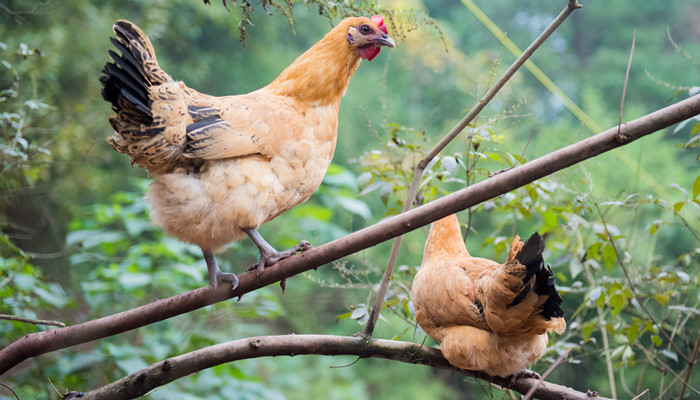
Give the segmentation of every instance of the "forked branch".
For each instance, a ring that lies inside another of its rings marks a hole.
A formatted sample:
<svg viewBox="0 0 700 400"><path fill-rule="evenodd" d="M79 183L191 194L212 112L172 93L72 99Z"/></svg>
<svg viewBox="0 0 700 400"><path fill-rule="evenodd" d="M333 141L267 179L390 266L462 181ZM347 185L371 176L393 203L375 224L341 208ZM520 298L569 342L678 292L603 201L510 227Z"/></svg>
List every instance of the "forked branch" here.
<svg viewBox="0 0 700 400"><path fill-rule="evenodd" d="M483 373L458 369L450 365L438 349L419 345L415 343L377 339L367 339L357 336L351 337L323 335L286 335L247 338L208 347L159 362L127 376L104 387L86 393L80 398L86 400L96 399L103 400L132 399L143 395L156 388L193 373L225 363L244 359L277 356L320 355L332 356L337 355L351 355L363 358L383 358L408 363L425 365L448 370L467 376L482 379L495 384L509 388L523 394L534 387L533 397L545 400L563 399L578 400L610 400L587 393L580 392L567 387L531 378L519 378L512 382L510 378L491 377Z"/></svg>

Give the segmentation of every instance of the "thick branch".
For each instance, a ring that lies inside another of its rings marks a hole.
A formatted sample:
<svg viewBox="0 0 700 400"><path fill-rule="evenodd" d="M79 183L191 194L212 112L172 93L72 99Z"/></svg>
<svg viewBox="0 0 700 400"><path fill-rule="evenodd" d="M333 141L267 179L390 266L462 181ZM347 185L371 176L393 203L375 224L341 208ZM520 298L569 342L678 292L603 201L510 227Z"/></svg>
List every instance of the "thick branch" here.
<svg viewBox="0 0 700 400"><path fill-rule="evenodd" d="M385 220L366 228L284 260L268 268L258 277L255 272L243 274L237 289L231 292L229 284L221 284L216 290L209 286L158 301L110 316L68 327L26 335L0 351L0 375L24 360L42 354L131 330L244 294L270 284L339 259L413 230L451 214L476 205L520 187L558 171L694 116L700 114L700 94L635 120L622 125L618 134L618 126L588 138L422 206Z"/></svg>
<svg viewBox="0 0 700 400"><path fill-rule="evenodd" d="M519 378L510 386L510 379L489 376L484 373L457 369L449 364L438 349L400 341L324 335L286 335L284 336L267 336L242 339L212 346L159 362L125 377L104 387L85 393L81 399L119 400L137 398L158 387L201 370L225 363L244 359L277 356L316 355L351 355L363 358L381 358L415 364L420 364L449 370L467 376L479 378L511 389L524 394L535 385L540 384L533 394L535 398L547 400L551 399L590 400L594 399L607 400L559 385L540 381L533 378Z"/></svg>

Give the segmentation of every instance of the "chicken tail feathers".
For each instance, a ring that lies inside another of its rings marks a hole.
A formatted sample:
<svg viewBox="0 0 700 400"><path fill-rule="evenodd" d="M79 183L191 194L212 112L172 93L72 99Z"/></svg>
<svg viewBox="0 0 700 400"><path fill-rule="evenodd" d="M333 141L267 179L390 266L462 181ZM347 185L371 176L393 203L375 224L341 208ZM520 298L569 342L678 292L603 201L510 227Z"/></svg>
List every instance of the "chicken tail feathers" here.
<svg viewBox="0 0 700 400"><path fill-rule="evenodd" d="M545 245L544 239L536 232L525 242L515 256L515 260L525 267L526 271L523 280L524 287L509 306L514 306L518 304L532 291L538 296L547 298L542 306L542 310L539 314L547 320L564 316L564 312L561 308L562 300L556 289L553 273L550 267L545 265L542 253ZM534 275L534 284L529 283Z"/></svg>
<svg viewBox="0 0 700 400"><path fill-rule="evenodd" d="M107 140L117 151L129 155L132 161L154 173L169 169L182 153L182 148L184 144L187 108L179 85L158 65L152 44L144 32L131 22L120 20L112 26L117 38L109 38L116 50L109 50L108 54L112 61L105 64L100 80L103 86L102 97L111 104L115 114L110 117L110 122L116 133Z"/></svg>
<svg viewBox="0 0 700 400"><path fill-rule="evenodd" d="M113 62L108 62L102 71L103 75L100 80L103 85L102 95L104 99L112 104L113 109L117 112L124 108L130 108L142 114L137 116L138 122L146 124L152 123L153 117L150 108L152 101L149 97L149 87L172 81L171 77L158 66L154 50L147 36L136 25L124 20L119 20L112 27L118 39L110 38L111 42L121 55L111 50L108 53Z"/></svg>

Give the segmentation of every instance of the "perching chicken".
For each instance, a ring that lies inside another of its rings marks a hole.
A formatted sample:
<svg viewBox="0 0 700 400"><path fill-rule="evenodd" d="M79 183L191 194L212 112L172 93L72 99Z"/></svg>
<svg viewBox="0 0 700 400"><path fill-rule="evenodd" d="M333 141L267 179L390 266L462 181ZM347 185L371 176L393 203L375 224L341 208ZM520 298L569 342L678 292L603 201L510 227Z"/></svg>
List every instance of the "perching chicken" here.
<svg viewBox="0 0 700 400"><path fill-rule="evenodd" d="M522 371L542 356L548 343L547 333L553 331L562 334L566 327L561 308L562 300L556 290L551 269L545 266L542 254L545 242L536 232L523 244L517 235L513 241L506 263L500 264L494 261L470 256L464 243L456 214L433 223L426 242L422 264L413 281L412 298L418 323L426 333L440 343L440 350L451 365L464 369L484 371L490 375L506 377Z"/></svg>
<svg viewBox="0 0 700 400"><path fill-rule="evenodd" d="M173 79L159 67L152 45L146 35L134 24L120 19L113 27L118 39L110 39L121 55L109 50L113 63L107 63L103 71L103 97L110 102L115 113L109 120L116 133L108 139L114 149L129 156L132 162L146 169L154 178L146 197L153 206L152 220L168 234L201 247L208 267L210 283L215 287L226 280L235 289L239 280L234 273L221 273L213 254L222 251L226 245L247 235L254 241L261 253L258 271L311 246L304 240L289 250L278 252L256 232L258 227L308 199L320 185L330 163L335 149L339 106L350 79L362 59L372 60L380 51L381 46L395 47L382 17L345 19L321 40L299 57L270 84L249 94L219 97L202 94Z"/></svg>

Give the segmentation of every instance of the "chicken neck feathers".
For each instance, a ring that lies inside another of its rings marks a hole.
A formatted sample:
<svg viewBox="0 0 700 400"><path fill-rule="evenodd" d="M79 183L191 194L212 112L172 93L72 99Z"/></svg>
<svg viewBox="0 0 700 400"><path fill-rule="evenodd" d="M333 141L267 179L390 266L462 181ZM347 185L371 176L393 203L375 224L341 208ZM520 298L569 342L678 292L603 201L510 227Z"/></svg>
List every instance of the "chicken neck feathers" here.
<svg viewBox="0 0 700 400"><path fill-rule="evenodd" d="M122 20L115 22L114 29L117 39L110 39L118 53L110 50L109 55L113 62L106 64L101 78L103 98L111 103L115 114L109 120L116 133L107 140L117 151L129 155L132 162L148 170L150 174L156 175L183 168L191 172L198 172L203 160L213 160L226 158L276 154L286 141L295 140L307 124L316 122L327 127L328 134L316 132L317 140L333 140L337 129L337 118L340 101L360 61L359 52L351 47L344 35L351 25L360 23L363 18L349 18L344 20L282 72L271 84L250 94L218 97L202 94L171 78L158 64L153 46L145 33L132 23ZM315 110L311 118L305 118L306 112Z"/></svg>

